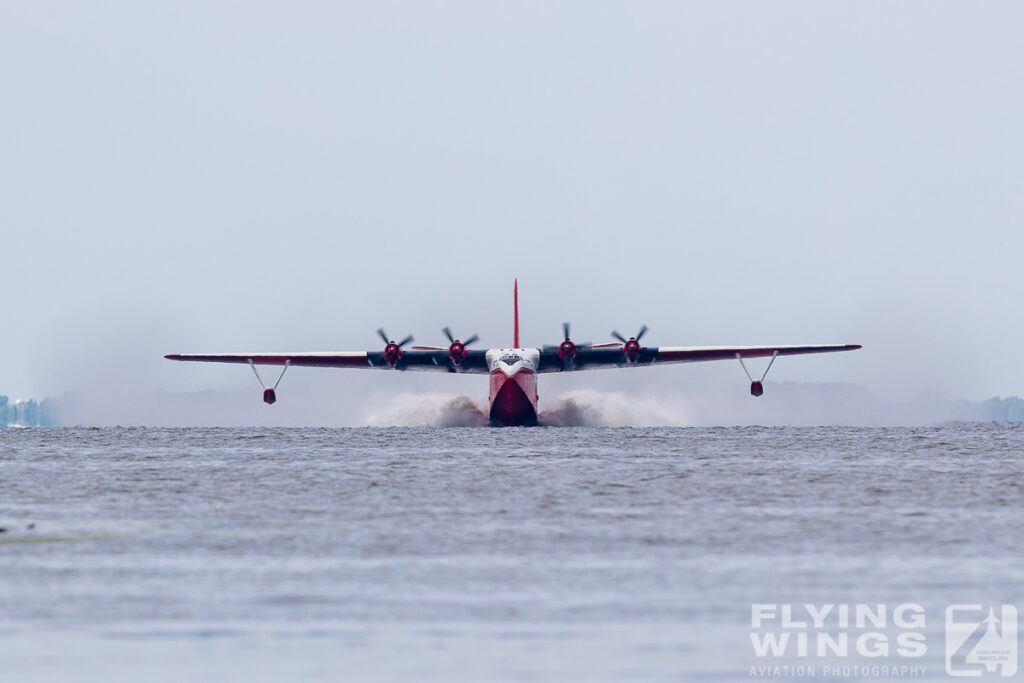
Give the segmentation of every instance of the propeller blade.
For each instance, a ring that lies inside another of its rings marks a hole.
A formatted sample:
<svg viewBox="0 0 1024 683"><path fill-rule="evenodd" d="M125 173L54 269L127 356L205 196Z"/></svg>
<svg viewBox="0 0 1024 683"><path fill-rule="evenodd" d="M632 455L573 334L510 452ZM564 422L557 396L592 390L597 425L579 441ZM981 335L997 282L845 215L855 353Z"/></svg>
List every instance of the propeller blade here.
<svg viewBox="0 0 1024 683"><path fill-rule="evenodd" d="M390 343L390 341L383 328L379 328L377 331L378 335L381 337L385 344L386 345Z"/></svg>
<svg viewBox="0 0 1024 683"><path fill-rule="evenodd" d="M611 334L614 338L618 339L621 343L626 343L627 341L621 334L614 330L613 330Z"/></svg>
<svg viewBox="0 0 1024 683"><path fill-rule="evenodd" d="M400 342L398 344L399 347L401 347L412 341L413 341L413 335L410 334L404 339Z"/></svg>
<svg viewBox="0 0 1024 683"><path fill-rule="evenodd" d="M468 346L473 343L479 340L479 336L477 334L473 334L467 339L463 342L464 346Z"/></svg>
<svg viewBox="0 0 1024 683"><path fill-rule="evenodd" d="M635 338L638 342L648 330L648 328L646 325L642 325L642 326L639 331Z"/></svg>
<svg viewBox="0 0 1024 683"><path fill-rule="evenodd" d="M564 322L562 325L564 339L570 339L570 323Z"/></svg>
<svg viewBox="0 0 1024 683"><path fill-rule="evenodd" d="M448 339L450 343L454 343L455 339L449 327L445 327L442 331Z"/></svg>

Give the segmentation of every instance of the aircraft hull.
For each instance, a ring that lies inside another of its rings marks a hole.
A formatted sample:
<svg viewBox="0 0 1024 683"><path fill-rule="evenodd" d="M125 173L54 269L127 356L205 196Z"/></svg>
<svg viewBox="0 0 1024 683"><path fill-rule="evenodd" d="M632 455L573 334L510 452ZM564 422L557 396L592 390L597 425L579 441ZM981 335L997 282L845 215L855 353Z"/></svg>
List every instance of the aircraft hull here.
<svg viewBox="0 0 1024 683"><path fill-rule="evenodd" d="M489 418L492 425L503 426L529 426L536 425L538 412L537 376L532 370L521 369L510 377L500 370L496 370L490 374L490 405Z"/></svg>

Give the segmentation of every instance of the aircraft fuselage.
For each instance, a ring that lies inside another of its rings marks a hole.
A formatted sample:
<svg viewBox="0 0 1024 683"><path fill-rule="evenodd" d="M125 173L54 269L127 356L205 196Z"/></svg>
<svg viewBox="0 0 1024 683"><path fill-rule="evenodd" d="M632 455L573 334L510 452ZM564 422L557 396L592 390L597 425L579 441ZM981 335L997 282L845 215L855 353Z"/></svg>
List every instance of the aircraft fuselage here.
<svg viewBox="0 0 1024 683"><path fill-rule="evenodd" d="M506 426L528 426L536 424L538 412L537 371L540 358L540 350L532 348L509 348L487 350L486 357L490 377L489 406L489 419L492 424Z"/></svg>

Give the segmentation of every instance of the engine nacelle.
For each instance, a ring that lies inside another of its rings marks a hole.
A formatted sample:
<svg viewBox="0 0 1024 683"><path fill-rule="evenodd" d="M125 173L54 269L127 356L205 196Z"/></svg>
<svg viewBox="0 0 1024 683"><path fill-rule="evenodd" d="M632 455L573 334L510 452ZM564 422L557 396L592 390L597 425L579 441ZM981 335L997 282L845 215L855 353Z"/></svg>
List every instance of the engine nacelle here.
<svg viewBox="0 0 1024 683"><path fill-rule="evenodd" d="M450 361L454 367L460 367L463 361L468 356L468 350L463 342L456 340L450 344L448 351L448 356Z"/></svg>
<svg viewBox="0 0 1024 683"><path fill-rule="evenodd" d="M382 360L392 368L398 367L403 355L402 347L414 340L411 334L405 337L402 341L396 342L388 337L382 327L376 331L380 338L385 342L385 346L381 354Z"/></svg>
<svg viewBox="0 0 1024 683"><path fill-rule="evenodd" d="M627 359L629 363L636 363L640 355L642 348L638 341L634 338L630 338L623 346L623 354Z"/></svg>
<svg viewBox="0 0 1024 683"><path fill-rule="evenodd" d="M402 350L399 345L392 341L387 344L382 352L382 358L387 364L393 367L401 360L402 354Z"/></svg>
<svg viewBox="0 0 1024 683"><path fill-rule="evenodd" d="M448 348L448 357L451 367L457 371L460 369L463 362L468 356L469 352L468 347L479 339L478 335L474 334L468 337L463 341L455 337L449 327L445 327L442 331L444 335L448 338L450 345Z"/></svg>
<svg viewBox="0 0 1024 683"><path fill-rule="evenodd" d="M642 325L635 337L630 337L628 340L617 331L612 330L612 336L623 343L622 350L623 357L631 365L637 363L642 352L642 347L640 343L641 338L645 335L648 330L647 325Z"/></svg>

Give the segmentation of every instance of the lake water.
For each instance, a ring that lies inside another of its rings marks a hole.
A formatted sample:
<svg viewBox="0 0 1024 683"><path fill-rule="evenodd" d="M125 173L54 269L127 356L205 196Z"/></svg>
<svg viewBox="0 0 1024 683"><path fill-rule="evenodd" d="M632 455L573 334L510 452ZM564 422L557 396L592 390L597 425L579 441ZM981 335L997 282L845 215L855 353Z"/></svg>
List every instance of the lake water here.
<svg viewBox="0 0 1024 683"><path fill-rule="evenodd" d="M695 428L79 429L0 429L0 673L2 681L205 681L238 680L453 681L748 680L755 679L866 680L889 677L878 666L922 668L904 675L945 680L945 609L951 604L1024 606L1024 425L950 424L915 428ZM817 630L780 625L782 605L793 605L794 622L806 605L887 606L885 625L847 628L830 618L821 630L834 636L848 630L851 646L846 656L804 657L795 652L757 657L750 632ZM894 651L901 629L915 632L927 651L908 658ZM892 611L901 604L921 607L921 619L909 626L894 624ZM853 640L869 630L887 638L889 653L877 657L878 638L859 651ZM752 627L752 604L774 605L768 624Z"/></svg>

